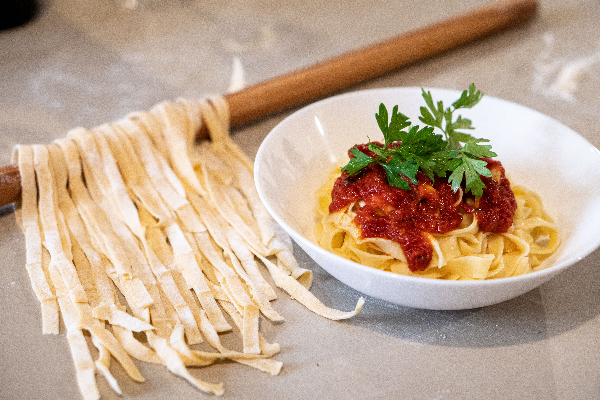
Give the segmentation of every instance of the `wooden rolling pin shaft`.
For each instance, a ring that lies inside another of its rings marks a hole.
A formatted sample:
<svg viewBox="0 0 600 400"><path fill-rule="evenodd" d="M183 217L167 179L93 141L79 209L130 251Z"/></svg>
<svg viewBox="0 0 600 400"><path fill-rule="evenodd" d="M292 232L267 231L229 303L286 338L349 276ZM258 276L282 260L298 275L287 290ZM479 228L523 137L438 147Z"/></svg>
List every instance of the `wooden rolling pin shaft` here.
<svg viewBox="0 0 600 400"><path fill-rule="evenodd" d="M269 115L318 99L347 87L392 71L399 68L506 29L518 26L528 21L535 15L538 3L534 0L508 0L489 5L459 16L396 37L319 63L266 81L224 96L231 111L231 123L233 127L244 125ZM21 192L19 171L17 165L0 167L0 206L19 200ZM206 131L200 131L197 139L206 138Z"/></svg>

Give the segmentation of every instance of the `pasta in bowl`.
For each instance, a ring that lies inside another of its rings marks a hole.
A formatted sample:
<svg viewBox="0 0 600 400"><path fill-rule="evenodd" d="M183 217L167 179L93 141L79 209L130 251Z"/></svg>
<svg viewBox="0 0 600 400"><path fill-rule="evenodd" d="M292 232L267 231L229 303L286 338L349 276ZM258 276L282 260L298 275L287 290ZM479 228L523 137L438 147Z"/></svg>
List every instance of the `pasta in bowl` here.
<svg viewBox="0 0 600 400"><path fill-rule="evenodd" d="M326 215L315 215L315 193L332 181L331 172L347 163L349 149L368 140L379 140L382 133L372 117L380 104L397 104L402 112L418 111L423 102L421 88L388 88L349 93L324 100L299 110L278 124L266 138L256 157L255 179L259 195L272 215L307 254L334 277L365 294L405 306L433 309L464 309L494 304L520 295L540 285L594 250L598 245L600 235L598 207L600 203L600 158L596 149L572 130L544 115L516 104L485 96L476 108L461 110L463 116L472 120L476 128L476 135L488 138L510 179L518 206L515 212L515 221L522 229L528 217L536 218L533 231L531 242L538 254L523 263L523 251L517 252L521 239L487 240L486 247L513 246L510 256L502 262L511 268L499 269L490 255L476 262L463 264L481 244L471 226L473 219L466 218L458 228L464 235L462 257L446 257L444 268L439 268L439 257L431 261L438 266L427 271L411 271L407 264L390 262L388 250L386 268L370 268L364 260L347 258L321 245L315 236L315 227ZM461 95L458 91L432 89L433 96L449 104ZM473 281L463 281L455 268L471 269ZM442 247L451 248L455 234L442 241ZM577 207L565 206L565 197L577 202ZM416 113L406 115L413 121L420 123ZM429 273L446 276L428 276L441 279L423 279ZM579 161L575 166L569 161L576 157ZM439 245L441 238L433 233Z"/></svg>
<svg viewBox="0 0 600 400"><path fill-rule="evenodd" d="M489 232L478 223L477 216L467 213L456 213L460 220L457 228L444 233L425 234L423 241L432 254L421 268L412 267L410 252L406 255L400 243L377 235L368 236L354 221L361 216L356 212L360 205L354 202L340 211L330 212L331 203L335 182L341 181L340 170L336 169L330 175L329 179L316 193L315 205L318 218L314 233L317 242L322 248L340 256L363 265L398 274L425 278L459 280L494 279L522 275L543 267L543 262L558 249L560 242L559 234L552 219L543 209L542 199L535 193L522 186L516 186L512 188L517 206L509 228L504 232ZM378 221L369 221L374 227L379 228ZM414 238L406 244L413 247ZM413 202L419 205L419 196ZM460 200L455 200L456 206L460 205Z"/></svg>

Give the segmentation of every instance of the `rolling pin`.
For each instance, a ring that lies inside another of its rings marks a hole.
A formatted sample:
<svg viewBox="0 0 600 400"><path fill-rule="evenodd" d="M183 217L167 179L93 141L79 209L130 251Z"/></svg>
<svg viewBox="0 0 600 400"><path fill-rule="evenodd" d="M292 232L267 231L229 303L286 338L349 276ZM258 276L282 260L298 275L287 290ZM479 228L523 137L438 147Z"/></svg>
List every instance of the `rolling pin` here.
<svg viewBox="0 0 600 400"><path fill-rule="evenodd" d="M521 25L528 21L535 15L537 8L537 0L509 0L494 3L455 17L395 37L271 79L235 92L224 95L230 110L232 127L240 127L272 114L319 99L355 84L388 73L397 69L503 30ZM21 195L21 185L18 165L0 166L0 207L19 200ZM197 135L197 139L204 139L208 133L202 129Z"/></svg>

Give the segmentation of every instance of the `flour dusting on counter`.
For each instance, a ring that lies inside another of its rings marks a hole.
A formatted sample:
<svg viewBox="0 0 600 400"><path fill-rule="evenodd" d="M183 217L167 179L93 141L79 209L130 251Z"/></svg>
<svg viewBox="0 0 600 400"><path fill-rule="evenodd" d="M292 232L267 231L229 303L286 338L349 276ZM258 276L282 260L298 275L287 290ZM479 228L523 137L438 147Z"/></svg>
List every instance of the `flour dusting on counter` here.
<svg viewBox="0 0 600 400"><path fill-rule="evenodd" d="M228 37L222 41L224 48L232 52L239 53L244 53L271 50L277 41L277 35L273 28L266 26L260 26L255 32L250 30L243 32L235 38L233 37Z"/></svg>
<svg viewBox="0 0 600 400"><path fill-rule="evenodd" d="M245 72L241 61L239 57L234 57L233 61L232 70L232 74L230 79L230 83L228 89L228 93L236 92L242 89L246 86L245 79Z"/></svg>
<svg viewBox="0 0 600 400"><path fill-rule="evenodd" d="M575 58L563 57L552 59L555 41L553 33L546 33L544 36L544 47L542 51L535 60L534 69L534 91L540 92L546 96L560 99L573 103L577 103L576 93L580 85L581 81L585 79L586 74L591 74L594 68L600 68L600 42L595 53Z"/></svg>

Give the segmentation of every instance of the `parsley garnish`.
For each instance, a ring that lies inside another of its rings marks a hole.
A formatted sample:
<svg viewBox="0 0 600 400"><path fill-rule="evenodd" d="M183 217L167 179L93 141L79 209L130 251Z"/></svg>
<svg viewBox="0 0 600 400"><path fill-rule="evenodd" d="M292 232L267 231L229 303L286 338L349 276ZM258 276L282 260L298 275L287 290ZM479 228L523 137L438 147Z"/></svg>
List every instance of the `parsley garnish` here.
<svg viewBox="0 0 600 400"><path fill-rule="evenodd" d="M486 143L487 139L480 139L459 130L472 130L471 120L463 118L459 115L453 121L453 113L462 108L471 108L479 102L483 96L472 83L450 107L445 108L442 101L434 102L431 93L422 89L422 95L427 105L420 108L421 114L419 118L426 126L422 128L411 123L408 117L398 111L398 105L394 106L390 117L387 109L383 103L379 105L379 113L374 114L385 141L384 147L369 141L367 148L377 157L372 157L362 152L356 146L349 151L354 156L342 170L353 176L368 165L377 163L385 170L389 185L404 189L411 189L407 180L417 185L416 174L420 170L433 181L435 176L444 177L450 172L448 180L455 192L459 189L465 177L465 189L476 196L481 196L485 187L480 176L491 177L491 173L487 167L487 162L480 158L497 156ZM441 131L444 135L435 133L436 129Z"/></svg>

